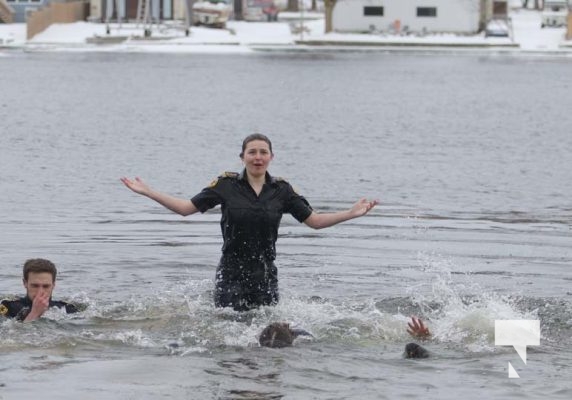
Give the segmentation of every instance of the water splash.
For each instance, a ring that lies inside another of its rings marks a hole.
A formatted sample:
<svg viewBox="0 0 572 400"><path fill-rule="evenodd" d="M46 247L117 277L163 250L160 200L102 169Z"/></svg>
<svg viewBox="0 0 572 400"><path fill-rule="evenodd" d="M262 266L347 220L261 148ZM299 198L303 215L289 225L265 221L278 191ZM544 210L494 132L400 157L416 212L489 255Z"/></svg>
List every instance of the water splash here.
<svg viewBox="0 0 572 400"><path fill-rule="evenodd" d="M56 312L49 321L38 324L17 324L11 321L0 324L0 332L4 340L1 348L6 349L28 346L85 345L95 347L108 344L126 348L152 348L167 354L184 355L210 351L221 346L244 348L258 346L258 334L271 322L283 321L312 333L318 343L345 344L356 346L400 345L410 339L406 332L406 323L411 315L417 315L427 320L437 342L460 345L468 352L489 352L497 350L494 345L494 319L537 319L539 312L549 315L559 332L570 333L570 311L568 303L551 305L542 299L518 299L482 289L469 274L458 274L459 266L449 259L435 254L419 254L419 266L427 282L410 287L403 297L377 299L363 296L332 299L299 296L287 291L283 292L280 304L274 307L264 307L244 313L214 307L212 299L212 280L190 280L164 286L144 297L130 297L121 302L99 303L84 295L78 295L78 299L89 306L79 315L71 316ZM557 307L558 317L550 313Z"/></svg>
<svg viewBox="0 0 572 400"><path fill-rule="evenodd" d="M472 280L470 273L464 276L465 282L454 281L452 274L456 269L454 263L449 259L433 254L427 254L421 253L419 257L419 262L423 270L428 276L429 282L410 288L408 292L413 303L419 306L422 311L422 316L430 320L433 336L438 340L446 342L461 343L470 351L494 351L494 320L499 319L537 319L538 315L534 310L526 311L519 309L515 298L485 290Z"/></svg>

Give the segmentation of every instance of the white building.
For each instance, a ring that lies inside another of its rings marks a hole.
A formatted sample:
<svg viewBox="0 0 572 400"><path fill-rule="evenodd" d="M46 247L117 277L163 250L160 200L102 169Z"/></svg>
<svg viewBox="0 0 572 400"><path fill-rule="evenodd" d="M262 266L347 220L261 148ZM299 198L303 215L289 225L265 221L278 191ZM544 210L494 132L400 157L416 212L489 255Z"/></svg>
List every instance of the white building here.
<svg viewBox="0 0 572 400"><path fill-rule="evenodd" d="M433 32L474 33L479 31L482 26L483 10L484 4L489 2L484 0L337 0L333 10L332 21L334 31L341 32L401 31L420 32Z"/></svg>
<svg viewBox="0 0 572 400"><path fill-rule="evenodd" d="M184 7L183 0L150 0L147 2L144 0L89 0L89 20L96 21L105 21L108 17L112 20L117 20L118 15L123 20L136 20L139 2L144 8L147 4L150 8L150 15L153 20L170 20L176 18L177 7Z"/></svg>

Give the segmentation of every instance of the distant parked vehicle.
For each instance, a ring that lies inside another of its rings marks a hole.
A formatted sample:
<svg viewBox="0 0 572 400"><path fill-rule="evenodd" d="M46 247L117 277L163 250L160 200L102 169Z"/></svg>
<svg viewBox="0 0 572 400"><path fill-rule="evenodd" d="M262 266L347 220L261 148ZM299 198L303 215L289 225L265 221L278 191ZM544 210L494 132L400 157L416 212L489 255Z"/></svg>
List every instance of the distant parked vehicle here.
<svg viewBox="0 0 572 400"><path fill-rule="evenodd" d="M488 22L485 29L485 37L510 37L510 31L508 21L504 19L493 19Z"/></svg>
<svg viewBox="0 0 572 400"><path fill-rule="evenodd" d="M567 18L569 5L568 4L568 0L545 0L543 9L541 14L542 18L541 27L563 27L567 26Z"/></svg>
<svg viewBox="0 0 572 400"><path fill-rule="evenodd" d="M278 17L279 10L274 1L272 0L247 0L246 7L244 11L244 19L247 21L277 21Z"/></svg>

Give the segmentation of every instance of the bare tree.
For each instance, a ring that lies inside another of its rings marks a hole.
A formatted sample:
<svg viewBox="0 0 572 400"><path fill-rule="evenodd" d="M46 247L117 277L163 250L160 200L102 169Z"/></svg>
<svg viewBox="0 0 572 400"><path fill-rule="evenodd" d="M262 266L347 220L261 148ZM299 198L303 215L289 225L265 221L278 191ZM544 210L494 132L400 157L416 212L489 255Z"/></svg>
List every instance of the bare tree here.
<svg viewBox="0 0 572 400"><path fill-rule="evenodd" d="M325 33L331 32L333 29L332 21L333 15L333 10L337 0L324 0L325 14Z"/></svg>

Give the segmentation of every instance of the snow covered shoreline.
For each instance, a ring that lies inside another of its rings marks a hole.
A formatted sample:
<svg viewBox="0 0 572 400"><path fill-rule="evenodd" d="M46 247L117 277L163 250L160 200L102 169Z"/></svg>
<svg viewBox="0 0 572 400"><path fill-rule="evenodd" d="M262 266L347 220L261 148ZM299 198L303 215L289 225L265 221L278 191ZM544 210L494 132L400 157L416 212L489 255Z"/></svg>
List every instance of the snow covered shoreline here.
<svg viewBox="0 0 572 400"><path fill-rule="evenodd" d="M392 50L469 50L520 53L535 53L572 55L572 41L564 41L565 28L540 29L539 12L520 10L511 15L513 32L511 37L487 37L483 34L465 36L448 34L419 36L411 35L393 35L377 33L367 34L346 34L334 33L324 34L324 19L316 19L296 22L292 20L272 23L261 23L237 21L229 21L226 29L214 29L202 27L192 27L190 35L186 36L180 25L168 24L154 27L150 38L143 38L143 27L128 23L110 25L110 34L106 35L106 23L79 22L68 24L54 24L27 42L25 24L0 24L0 49L32 51L89 51L120 52L161 52L244 53L256 51L321 51Z"/></svg>

